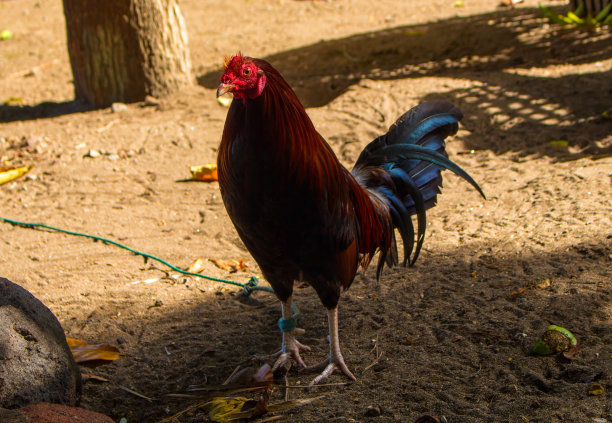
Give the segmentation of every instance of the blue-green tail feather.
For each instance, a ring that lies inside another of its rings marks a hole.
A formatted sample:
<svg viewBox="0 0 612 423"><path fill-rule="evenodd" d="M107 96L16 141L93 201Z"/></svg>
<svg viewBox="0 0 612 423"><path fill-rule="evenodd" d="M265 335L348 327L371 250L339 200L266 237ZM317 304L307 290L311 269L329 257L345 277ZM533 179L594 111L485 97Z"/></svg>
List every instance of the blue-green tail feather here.
<svg viewBox="0 0 612 423"><path fill-rule="evenodd" d="M426 210L434 206L442 184L441 170L448 169L467 181L485 198L483 191L470 175L447 157L445 150L445 138L456 133L462 115L458 108L447 102L433 101L420 104L400 117L387 133L377 138L365 147L358 159L353 172L367 173L369 169L383 168L390 178L375 178L376 172L371 172L371 178L362 178L364 187L373 192L385 201L389 209L394 227L398 229L404 245L404 264L413 265L418 257L424 240L426 224ZM411 215L417 215L418 228L415 241L415 233ZM387 254L381 254L381 260L388 259ZM382 269L382 261L377 268Z"/></svg>

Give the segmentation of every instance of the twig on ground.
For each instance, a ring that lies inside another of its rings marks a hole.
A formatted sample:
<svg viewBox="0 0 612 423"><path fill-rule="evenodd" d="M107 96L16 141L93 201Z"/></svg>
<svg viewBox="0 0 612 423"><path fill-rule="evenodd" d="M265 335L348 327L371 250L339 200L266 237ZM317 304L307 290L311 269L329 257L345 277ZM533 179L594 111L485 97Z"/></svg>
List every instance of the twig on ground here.
<svg viewBox="0 0 612 423"><path fill-rule="evenodd" d="M231 379L237 374L241 367L239 364L234 370L222 384L222 385L226 385L230 383Z"/></svg>
<svg viewBox="0 0 612 423"><path fill-rule="evenodd" d="M151 398L137 392L122 385L117 385L119 388L131 394L151 402L155 401Z"/></svg>
<svg viewBox="0 0 612 423"><path fill-rule="evenodd" d="M5 78L8 79L18 77L28 76L29 75L33 75L39 71L54 64L59 62L58 58L44 63L29 69L23 70L10 74Z"/></svg>

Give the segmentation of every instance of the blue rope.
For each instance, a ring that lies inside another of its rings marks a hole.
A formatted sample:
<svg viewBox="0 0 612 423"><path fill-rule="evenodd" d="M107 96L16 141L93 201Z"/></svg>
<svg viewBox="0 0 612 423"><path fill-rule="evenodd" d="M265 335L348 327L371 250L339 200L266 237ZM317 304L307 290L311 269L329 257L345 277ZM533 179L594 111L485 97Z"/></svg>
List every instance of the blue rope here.
<svg viewBox="0 0 612 423"><path fill-rule="evenodd" d="M258 286L259 279L253 275L246 284L236 282L204 275L197 273L189 272L182 270L171 264L159 258L149 254L138 251L117 242L101 237L62 229L39 223L26 223L2 217L0 217L1 220L14 226L33 229L42 228L71 235L89 238L94 240L94 242L99 241L117 246L145 258L145 264L148 259L152 259L165 265L173 270L182 274L201 278L216 282L234 285L242 288L245 296L249 296L252 292L256 291L275 292L269 287L262 287Z"/></svg>

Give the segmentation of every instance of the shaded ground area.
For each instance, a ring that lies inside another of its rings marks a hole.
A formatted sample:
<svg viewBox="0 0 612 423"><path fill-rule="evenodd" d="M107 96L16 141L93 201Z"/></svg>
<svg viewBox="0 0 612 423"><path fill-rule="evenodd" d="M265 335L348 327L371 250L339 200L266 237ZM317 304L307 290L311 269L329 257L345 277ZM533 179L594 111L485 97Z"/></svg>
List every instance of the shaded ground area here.
<svg viewBox="0 0 612 423"><path fill-rule="evenodd" d="M235 233L224 211L217 184L177 183L188 175L188 166L214 161L226 111L214 98L222 57L239 51L268 59L288 77L318 128L348 167L366 143L383 131L408 108L427 99L446 99L459 105L465 116L460 132L448 144L449 155L479 182L489 198L483 202L469 186L449 174L438 206L431 211L425 247L415 268L386 270L378 283L369 269L340 300L340 330L346 361L360 380L353 385L290 390L291 398L324 397L319 401L281 415L281 421L414 421L419 414L436 414L451 422L586 422L598 417L612 421L610 394L587 396L591 382L611 387L612 245L612 122L604 117L611 107L612 36L608 30L587 34L548 27L531 1L514 10L498 10L490 0L466 1L464 9L452 8L452 2L274 1L227 3L223 8L211 1L182 1L199 86L161 101L157 108L133 104L120 114L105 110L88 111L73 100L60 0L22 2L0 1L0 8L16 36L0 45L0 100L15 99L0 108L0 154L3 164L35 164L34 170L24 179L0 187L0 216L104 236L185 267L199 257L229 260L245 257L249 270L230 275L207 262L203 274L245 282L259 271ZM222 383L237 366L248 366L252 357L274 352L280 344L279 307L272 295L259 292L246 301L235 287L186 278L164 279L166 269L114 247L44 231L30 230L0 225L0 271L44 301L58 317L68 335L94 343L118 343L125 356L115 363L87 371L111 381L85 380L83 406L131 422L159 421L190 404L165 400L163 395L195 385ZM303 357L309 363L318 362L327 350L325 313L312 290L300 285L296 295L306 333L300 340L314 349ZM550 323L570 328L585 347L575 360L530 355L532 343ZM294 385L309 383L313 375L291 371L289 381ZM177 421L202 421L205 413L195 410ZM121 385L155 399L151 402L126 392ZM367 406L380 407L381 416L367 417ZM87 153L91 148L102 154L92 159ZM330 383L346 381L340 376L332 376Z"/></svg>

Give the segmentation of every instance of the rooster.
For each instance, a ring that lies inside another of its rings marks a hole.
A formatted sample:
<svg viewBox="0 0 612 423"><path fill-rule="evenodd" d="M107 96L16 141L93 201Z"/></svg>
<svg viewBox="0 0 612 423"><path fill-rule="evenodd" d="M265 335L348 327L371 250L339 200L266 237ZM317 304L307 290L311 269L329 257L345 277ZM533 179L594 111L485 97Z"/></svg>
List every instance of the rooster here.
<svg viewBox="0 0 612 423"><path fill-rule="evenodd" d="M321 365L312 367L324 370L310 384L316 384L338 370L355 381L341 354L338 331L338 304L341 291L349 288L359 267L366 269L376 253L380 252L376 273L378 279L385 264L392 266L399 262L395 231L401 236L404 245L403 264L414 264L423 243L426 221L426 210L434 206L442 183L441 170L449 169L469 182L484 196L479 186L465 171L448 159L444 147L444 138L457 132L462 113L448 102L435 101L423 103L401 116L388 132L369 143L362 152L350 172L341 164L328 144L317 131L295 93L277 70L264 60L237 55L226 60L216 97L231 92L234 98L228 112L218 152L218 178L223 201L237 232L281 302L282 347L272 370L291 365L291 359L307 369L299 352L310 349L297 340L292 304L293 282L302 280L313 287L327 311L329 330L330 354ZM411 215L417 215L416 240Z"/></svg>

